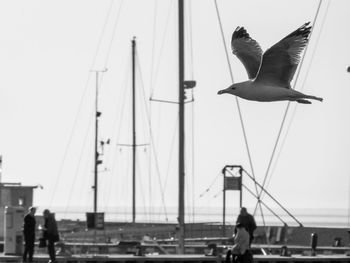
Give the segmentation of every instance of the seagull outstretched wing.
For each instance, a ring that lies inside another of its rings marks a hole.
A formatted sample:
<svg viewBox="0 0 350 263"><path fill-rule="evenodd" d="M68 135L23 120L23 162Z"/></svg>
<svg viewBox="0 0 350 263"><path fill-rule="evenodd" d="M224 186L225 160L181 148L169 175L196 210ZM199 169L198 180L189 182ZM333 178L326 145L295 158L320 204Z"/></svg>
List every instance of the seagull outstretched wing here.
<svg viewBox="0 0 350 263"><path fill-rule="evenodd" d="M244 65L248 74L249 79L254 79L258 72L261 61L262 55L262 50L259 44L253 39L249 35L246 30L242 27L237 27L235 31L233 32L231 40L231 46L233 54L235 54Z"/></svg>
<svg viewBox="0 0 350 263"><path fill-rule="evenodd" d="M311 31L311 27L308 22L284 38L267 50L263 55L261 66L254 82L260 82L269 84L275 86L289 88L290 86L290 82L292 79L301 57L301 53L307 44L309 35Z"/></svg>

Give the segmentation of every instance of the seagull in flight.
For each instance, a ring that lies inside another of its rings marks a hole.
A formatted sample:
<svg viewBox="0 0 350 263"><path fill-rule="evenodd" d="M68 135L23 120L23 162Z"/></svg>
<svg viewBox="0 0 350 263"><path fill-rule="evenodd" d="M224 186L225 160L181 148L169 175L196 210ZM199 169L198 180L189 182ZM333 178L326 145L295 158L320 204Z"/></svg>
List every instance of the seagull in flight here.
<svg viewBox="0 0 350 263"><path fill-rule="evenodd" d="M290 82L293 78L301 57L301 53L307 44L311 29L310 22L303 25L293 32L288 35L263 53L263 52L258 42L251 38L247 32L243 27L237 27L232 36L231 43L232 51L244 65L248 74L249 80L244 82L236 83L225 89L218 91L218 94L228 93L249 100L264 102L288 100L306 104L312 104L308 99L322 101L322 98L301 93L291 88Z"/></svg>

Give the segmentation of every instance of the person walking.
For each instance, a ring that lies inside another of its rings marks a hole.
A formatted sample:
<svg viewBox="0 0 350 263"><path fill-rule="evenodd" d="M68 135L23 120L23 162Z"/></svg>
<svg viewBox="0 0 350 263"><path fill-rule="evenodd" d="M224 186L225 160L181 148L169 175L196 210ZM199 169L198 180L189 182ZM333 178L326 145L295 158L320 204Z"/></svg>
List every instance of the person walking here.
<svg viewBox="0 0 350 263"><path fill-rule="evenodd" d="M44 237L48 242L47 246L50 259L49 263L53 263L56 262L55 242L59 242L59 236L58 232L57 223L55 219L54 214L52 213L47 209L46 208L43 212L45 222L44 223L44 231L43 233Z"/></svg>
<svg viewBox="0 0 350 263"><path fill-rule="evenodd" d="M244 207L242 207L236 221L236 226L238 223L238 222L242 224L249 234L249 246L250 246L254 238L254 232L257 227L254 217L250 214L248 213L246 208Z"/></svg>
<svg viewBox="0 0 350 263"><path fill-rule="evenodd" d="M28 262L33 262L34 247L35 237L35 231L36 223L35 216L36 208L34 207L29 207L28 212L24 217L23 232L24 236L24 240L25 246L23 256L23 262ZM28 257L28 261L27 261L27 257Z"/></svg>

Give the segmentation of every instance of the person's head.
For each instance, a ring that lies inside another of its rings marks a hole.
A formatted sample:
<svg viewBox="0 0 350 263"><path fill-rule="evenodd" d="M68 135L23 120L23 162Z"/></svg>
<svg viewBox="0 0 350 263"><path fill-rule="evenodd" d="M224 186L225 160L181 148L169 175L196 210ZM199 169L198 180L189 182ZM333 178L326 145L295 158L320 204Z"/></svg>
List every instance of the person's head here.
<svg viewBox="0 0 350 263"><path fill-rule="evenodd" d="M36 212L36 208L34 207L29 207L28 210L29 213L34 216Z"/></svg>
<svg viewBox="0 0 350 263"><path fill-rule="evenodd" d="M50 215L50 211L47 209L46 208L43 212L43 214L44 218L48 218Z"/></svg>
<svg viewBox="0 0 350 263"><path fill-rule="evenodd" d="M247 209L245 207L241 207L240 214L244 216L247 215Z"/></svg>

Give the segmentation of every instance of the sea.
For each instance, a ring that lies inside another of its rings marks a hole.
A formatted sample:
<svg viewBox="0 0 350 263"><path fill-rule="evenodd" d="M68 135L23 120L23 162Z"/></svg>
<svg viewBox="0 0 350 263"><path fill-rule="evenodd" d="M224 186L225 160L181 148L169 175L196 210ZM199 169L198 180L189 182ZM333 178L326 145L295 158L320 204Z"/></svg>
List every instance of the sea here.
<svg viewBox="0 0 350 263"><path fill-rule="evenodd" d="M263 225L276 226L286 224L290 226L298 226L301 224L308 227L327 227L350 228L350 214L348 209L341 209L329 208L319 209L313 208L305 209L297 208L288 210L289 213L281 209L277 209L270 211L263 211L262 214L258 208L255 214L253 213L255 208L251 208L247 207L248 211L253 214L258 225ZM145 207L136 207L136 222L145 223L177 223L178 212L176 207L165 208L159 207L143 208ZM186 208L185 215L185 223L223 223L223 212L222 208L212 207L207 208L203 207L198 207L194 208ZM103 213L105 222L132 222L132 211L131 207L107 207L97 211ZM72 207L68 208L58 207L52 207L51 211L55 213L57 219L82 220L86 220L86 213L93 210L87 207ZM236 211L226 211L225 219L226 225L234 224L240 210L237 207Z"/></svg>

